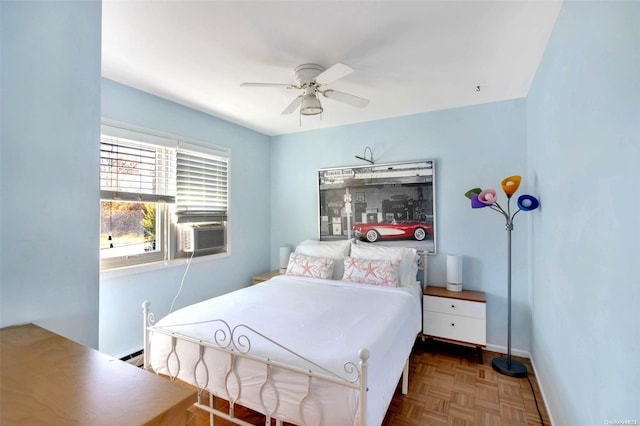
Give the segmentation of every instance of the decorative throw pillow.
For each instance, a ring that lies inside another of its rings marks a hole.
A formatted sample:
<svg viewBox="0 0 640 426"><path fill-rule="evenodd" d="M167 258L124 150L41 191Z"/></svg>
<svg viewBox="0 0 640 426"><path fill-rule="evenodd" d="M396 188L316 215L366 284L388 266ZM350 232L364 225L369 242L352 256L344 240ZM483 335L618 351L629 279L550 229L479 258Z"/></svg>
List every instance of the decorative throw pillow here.
<svg viewBox="0 0 640 426"><path fill-rule="evenodd" d="M418 257L416 249L405 247L396 247L382 246L377 243L352 243L350 256L357 258L370 259L383 259L396 261L400 261L399 268L399 286L414 286L416 282L416 277L418 269L417 263Z"/></svg>
<svg viewBox="0 0 640 426"><path fill-rule="evenodd" d="M321 257L331 258L335 260L332 279L338 280L342 279L343 273L343 260L349 253L351 243L350 240L330 241L306 240L300 243L295 249L295 253L306 256Z"/></svg>
<svg viewBox="0 0 640 426"><path fill-rule="evenodd" d="M290 256L286 272L287 275L327 279L331 279L334 267L335 260L331 258L306 256L293 253Z"/></svg>
<svg viewBox="0 0 640 426"><path fill-rule="evenodd" d="M344 262L344 271L343 280L359 283L363 283L387 286L397 287L399 282L399 276L398 269L400 262L399 260L366 259L349 257L345 257Z"/></svg>

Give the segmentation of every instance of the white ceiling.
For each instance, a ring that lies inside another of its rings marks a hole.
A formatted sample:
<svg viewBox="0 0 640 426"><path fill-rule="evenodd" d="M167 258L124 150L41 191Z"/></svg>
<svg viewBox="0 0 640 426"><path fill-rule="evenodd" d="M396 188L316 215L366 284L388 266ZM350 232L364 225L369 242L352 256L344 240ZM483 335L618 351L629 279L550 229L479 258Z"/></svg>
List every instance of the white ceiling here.
<svg viewBox="0 0 640 426"><path fill-rule="evenodd" d="M525 1L481 1L161 1L103 0L102 76L270 135L289 133L449 108L525 97L558 15L563 0ZM354 69L353 74L333 82L328 87L369 99L371 103L362 110L321 97L325 112L320 116L311 116L281 115L285 107L298 95L297 91L280 88L257 88L239 87L242 82L293 83L293 68L302 63L317 63L327 68L339 61Z"/></svg>

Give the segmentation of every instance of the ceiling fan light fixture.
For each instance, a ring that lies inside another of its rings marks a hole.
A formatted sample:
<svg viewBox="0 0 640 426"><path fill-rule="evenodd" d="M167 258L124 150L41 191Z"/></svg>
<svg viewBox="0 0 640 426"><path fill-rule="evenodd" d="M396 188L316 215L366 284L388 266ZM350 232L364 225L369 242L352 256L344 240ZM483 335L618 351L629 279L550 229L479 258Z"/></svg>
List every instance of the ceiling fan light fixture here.
<svg viewBox="0 0 640 426"><path fill-rule="evenodd" d="M324 110L318 94L322 94L326 98L330 98L335 101L359 108L364 108L369 104L369 100L357 96L324 87L330 83L346 76L352 73L353 69L341 63L337 63L326 69L317 64L304 64L297 66L294 70L294 84L276 83L265 83L245 82L240 85L244 87L274 87L301 90L303 92L293 99L281 114L286 115L291 114L295 111L299 111L299 117L303 115L308 116L322 114Z"/></svg>
<svg viewBox="0 0 640 426"><path fill-rule="evenodd" d="M300 108L300 114L305 115L316 115L322 113L323 109L321 104L319 100L314 93L308 93L304 94Z"/></svg>

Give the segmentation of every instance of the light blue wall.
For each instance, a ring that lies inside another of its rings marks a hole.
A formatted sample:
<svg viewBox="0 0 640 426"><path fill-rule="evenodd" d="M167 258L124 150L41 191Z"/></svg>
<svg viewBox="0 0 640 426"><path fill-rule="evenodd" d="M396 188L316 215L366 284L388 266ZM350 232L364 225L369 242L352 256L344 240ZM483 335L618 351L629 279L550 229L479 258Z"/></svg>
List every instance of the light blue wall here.
<svg viewBox="0 0 640 426"><path fill-rule="evenodd" d="M446 252L464 255L464 288L486 291L488 302L488 344L506 346L507 332L506 289L506 233L502 216L488 209L472 210L464 192L475 186L499 188L501 180L508 176L526 172L526 121L525 100L516 100L407 116L340 127L273 137L271 153L271 180L272 226L271 263L274 268L278 261L277 247L284 244L293 247L303 240L318 238L317 170L321 168L364 164L355 155L362 155L366 146L372 147L374 160L378 163L424 159L434 159L436 163L436 202L438 255L429 257L428 283L444 285ZM527 216L522 213L515 222L513 258L513 348L529 352L530 324L528 273ZM529 185L525 179L523 190Z"/></svg>
<svg viewBox="0 0 640 426"><path fill-rule="evenodd" d="M533 315L532 352L540 379L556 424L604 424L608 420L640 420L640 369L637 364L640 351L640 278L637 265L640 230L638 226L640 167L640 2L575 2L565 2L527 101L529 173L542 196L542 209L533 222Z"/></svg>
<svg viewBox="0 0 640 426"><path fill-rule="evenodd" d="M269 270L270 209L269 182L270 171L269 138L264 135L103 78L102 87L102 117L153 130L230 148L230 198L228 235L230 254L224 257L195 259L190 266L180 295L176 301L174 309L249 285L253 275ZM168 265L135 268L124 272L102 273L100 279L100 350L116 356L124 355L140 349L142 344L142 323L141 302L149 300L157 317L162 317L167 313L179 287L186 265L184 261L175 261Z"/></svg>
<svg viewBox="0 0 640 426"><path fill-rule="evenodd" d="M271 138L100 78L100 2L18 2L0 2L1 35L0 268L0 326L33 321L96 348L100 321L100 347L115 356L140 348L140 302L149 298L159 316L166 312L183 276L184 261L158 269L142 268L135 274L113 273L103 275L98 286L98 144L101 89L103 116L136 125L231 147L231 256L192 263L177 307L247 285L252 275L278 265L277 246L317 237L317 168L362 164L353 157L371 146L377 163L429 158L436 160L438 255L430 257L429 283L443 283L445 252L465 255L464 287L488 292L488 343L499 346L506 345L506 236L500 216L488 210L472 211L462 193L473 186L497 187L503 177L520 172L524 175L523 190L541 196L542 209L517 219L514 240L514 349L531 351L555 424L602 424L606 420L639 419L640 398L635 390L640 380L636 359L640 349L640 330L637 314L640 298L640 281L633 264L640 232L635 224L640 202L635 192L640 180L640 49L640 2L566 2L528 98Z"/></svg>
<svg viewBox="0 0 640 426"><path fill-rule="evenodd" d="M101 3L97 2L2 1L0 5L1 21L1 182L1 254L0 271L1 327L33 322L87 345L98 347L98 254L96 248L98 233L98 144L100 117L100 75Z"/></svg>

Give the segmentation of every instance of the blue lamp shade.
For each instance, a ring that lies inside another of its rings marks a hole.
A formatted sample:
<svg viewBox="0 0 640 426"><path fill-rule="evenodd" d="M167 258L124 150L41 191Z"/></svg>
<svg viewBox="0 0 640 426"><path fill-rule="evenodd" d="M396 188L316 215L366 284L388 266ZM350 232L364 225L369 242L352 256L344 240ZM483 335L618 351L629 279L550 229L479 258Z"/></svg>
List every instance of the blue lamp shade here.
<svg viewBox="0 0 640 426"><path fill-rule="evenodd" d="M475 209L479 208L483 208L489 206L489 204L487 204L481 201L476 193L472 193L470 194L471 200L471 207Z"/></svg>
<svg viewBox="0 0 640 426"><path fill-rule="evenodd" d="M537 209L539 207L539 203L538 199L530 195L524 195L520 196L517 201L518 209L525 211L529 211Z"/></svg>

